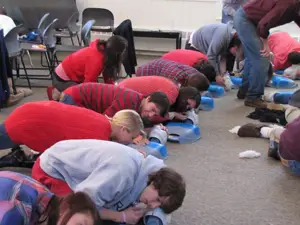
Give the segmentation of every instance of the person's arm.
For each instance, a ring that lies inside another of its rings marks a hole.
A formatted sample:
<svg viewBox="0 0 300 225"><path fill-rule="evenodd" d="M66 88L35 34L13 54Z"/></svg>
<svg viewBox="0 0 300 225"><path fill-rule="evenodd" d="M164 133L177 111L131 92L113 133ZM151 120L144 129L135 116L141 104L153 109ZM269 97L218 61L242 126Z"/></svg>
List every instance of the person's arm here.
<svg viewBox="0 0 300 225"><path fill-rule="evenodd" d="M214 35L207 52L207 55L209 63L215 68L217 77L218 76L222 76L222 74L220 68L220 59L222 51L226 49L228 47L226 46L225 45L225 41L227 37L226 38L225 33L221 32L216 32L216 34Z"/></svg>
<svg viewBox="0 0 300 225"><path fill-rule="evenodd" d="M100 217L103 221L104 220L112 221L116 223L121 223L125 222L122 217L122 212L119 212L117 211L104 208L103 207L100 211Z"/></svg>
<svg viewBox="0 0 300 225"><path fill-rule="evenodd" d="M130 207L120 212L103 208L100 211L100 218L103 220L107 220L112 221L117 223L132 224L137 224L140 219L142 218L145 213L145 211L144 210L133 207Z"/></svg>
<svg viewBox="0 0 300 225"><path fill-rule="evenodd" d="M225 55L221 55L220 64L220 75L223 76L227 71L227 67L226 66L227 60Z"/></svg>
<svg viewBox="0 0 300 225"><path fill-rule="evenodd" d="M281 19L286 12L288 9L289 11L289 7L293 7L294 4L292 4L293 0L285 0L283 1L278 1L274 7L260 20L257 26L257 30L260 37L264 39L267 39L269 35L269 30L274 27L278 26L278 24Z"/></svg>

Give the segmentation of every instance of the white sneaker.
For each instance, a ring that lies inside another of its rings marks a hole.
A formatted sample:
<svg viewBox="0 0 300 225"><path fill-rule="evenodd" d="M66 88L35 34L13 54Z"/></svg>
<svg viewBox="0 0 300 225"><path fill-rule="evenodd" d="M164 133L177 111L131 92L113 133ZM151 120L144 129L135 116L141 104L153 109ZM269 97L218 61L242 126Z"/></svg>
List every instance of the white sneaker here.
<svg viewBox="0 0 300 225"><path fill-rule="evenodd" d="M274 94L276 93L272 92L268 92L270 93L265 93L263 97L263 100L267 102L274 102Z"/></svg>
<svg viewBox="0 0 300 225"><path fill-rule="evenodd" d="M230 76L228 73L223 77L225 84L225 89L226 91L230 91L232 89L233 85L233 84L230 78Z"/></svg>

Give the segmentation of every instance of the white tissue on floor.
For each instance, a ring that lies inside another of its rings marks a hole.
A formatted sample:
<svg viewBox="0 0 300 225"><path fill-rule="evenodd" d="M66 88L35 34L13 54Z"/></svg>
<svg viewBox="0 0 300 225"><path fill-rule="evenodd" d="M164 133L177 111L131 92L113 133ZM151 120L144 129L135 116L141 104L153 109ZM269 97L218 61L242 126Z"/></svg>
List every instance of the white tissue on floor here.
<svg viewBox="0 0 300 225"><path fill-rule="evenodd" d="M256 158L261 156L261 153L257 152L253 150L246 150L248 151L240 152L239 154L239 158Z"/></svg>
<svg viewBox="0 0 300 225"><path fill-rule="evenodd" d="M230 130L229 131L230 133L237 134L239 129L240 129L241 126L236 126Z"/></svg>

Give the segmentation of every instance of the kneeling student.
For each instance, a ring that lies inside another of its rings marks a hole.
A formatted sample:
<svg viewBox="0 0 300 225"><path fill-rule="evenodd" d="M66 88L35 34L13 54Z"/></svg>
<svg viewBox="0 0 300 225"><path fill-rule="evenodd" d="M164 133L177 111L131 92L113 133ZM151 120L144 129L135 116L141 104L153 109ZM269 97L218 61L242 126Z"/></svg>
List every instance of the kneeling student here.
<svg viewBox="0 0 300 225"><path fill-rule="evenodd" d="M135 224L144 217L145 224L152 220L156 220L156 224L167 224L166 215L171 213L179 208L182 204L186 192L185 183L181 175L166 166L163 161L152 156L145 157L130 147L113 142L96 140L69 140L59 142L48 149L41 155L40 160L36 162L32 172L32 177L48 186L55 193L63 195L73 191L76 192L81 191L87 193L96 204L100 214L101 219L112 221L118 223ZM64 188L64 193L60 192Z"/></svg>

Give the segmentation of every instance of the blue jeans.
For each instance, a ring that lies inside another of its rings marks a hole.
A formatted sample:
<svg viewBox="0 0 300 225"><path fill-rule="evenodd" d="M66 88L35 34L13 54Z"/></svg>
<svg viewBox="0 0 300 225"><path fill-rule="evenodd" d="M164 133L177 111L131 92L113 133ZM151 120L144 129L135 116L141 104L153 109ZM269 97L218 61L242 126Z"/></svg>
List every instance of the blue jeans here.
<svg viewBox="0 0 300 225"><path fill-rule="evenodd" d="M6 131L4 123L3 122L0 126L0 150L3 149L13 148L18 146L18 144L14 143L10 138L8 135L7 131Z"/></svg>
<svg viewBox="0 0 300 225"><path fill-rule="evenodd" d="M70 95L64 94L63 98L59 101L65 104L72 105L76 105L73 99Z"/></svg>
<svg viewBox="0 0 300 225"><path fill-rule="evenodd" d="M242 43L243 48L245 56L245 64L243 73L243 77L242 88L247 90L247 99L256 99L260 98L264 93L264 88L267 77L269 65L269 61L267 57L262 57L260 51L263 46L260 38L257 33L257 29L255 25L248 19L243 9L239 8L236 12L234 18L234 25L237 31L239 37Z"/></svg>

